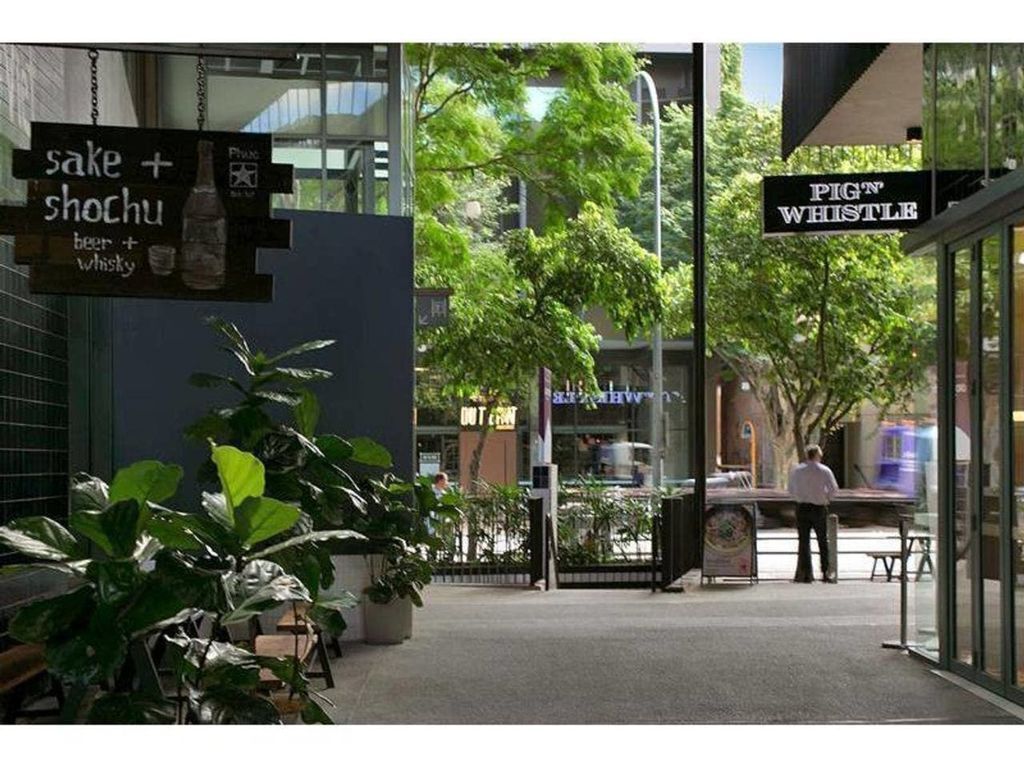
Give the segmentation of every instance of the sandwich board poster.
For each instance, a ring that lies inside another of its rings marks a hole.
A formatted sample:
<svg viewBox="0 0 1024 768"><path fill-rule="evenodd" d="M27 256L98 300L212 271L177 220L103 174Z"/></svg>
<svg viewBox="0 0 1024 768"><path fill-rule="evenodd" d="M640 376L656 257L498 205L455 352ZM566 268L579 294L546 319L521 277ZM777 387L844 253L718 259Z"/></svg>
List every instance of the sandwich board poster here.
<svg viewBox="0 0 1024 768"><path fill-rule="evenodd" d="M753 578L757 576L756 552L756 521L754 510L747 505L732 504L712 506L705 515L703 529L703 548L702 577L734 577Z"/></svg>

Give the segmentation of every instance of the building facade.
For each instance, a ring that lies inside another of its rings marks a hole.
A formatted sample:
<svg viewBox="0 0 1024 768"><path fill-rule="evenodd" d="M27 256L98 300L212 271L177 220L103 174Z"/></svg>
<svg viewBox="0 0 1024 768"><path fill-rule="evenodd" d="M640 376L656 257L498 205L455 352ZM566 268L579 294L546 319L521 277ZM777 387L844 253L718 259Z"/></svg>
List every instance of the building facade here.
<svg viewBox="0 0 1024 768"><path fill-rule="evenodd" d="M0 237L0 410L0 524L25 516L68 517L68 475L81 470L109 480L117 468L147 457L181 464L187 472L180 496L198 491L195 475L204 450L184 439L184 428L217 402L216 395L188 386L191 371L226 371L229 365L202 318L215 314L234 322L261 348L278 351L313 338L337 339L338 344L309 356L309 362L336 374L317 388L322 408L321 431L374 437L390 449L397 474L412 474L413 439L409 419L393 419L393 412L411 413L413 393L412 160L405 94L409 76L400 45L102 45L93 75L86 46L0 45L0 202L23 203L27 184L12 177L11 150L29 147L32 122L90 123L95 90L98 125L196 130L201 107L206 130L273 134L273 161L294 166L293 190L273 197L274 216L291 220L292 249L259 252L260 271L274 275L274 301L262 304L48 295L30 293L26 268L15 264L12 238ZM11 606L48 589L44 576L0 577L0 627ZM366 407L384 397L396 411ZM12 556L0 553L0 566Z"/></svg>
<svg viewBox="0 0 1024 768"><path fill-rule="evenodd" d="M1019 703L1024 701L1024 587L1022 558L1024 497L1024 216L1024 133L1024 45L1016 44L787 45L784 106L784 154L801 145L894 143L923 139L924 170L931 171L931 218L902 239L909 258L923 259L935 266L937 313L937 395L927 415L935 426L919 430L903 456L917 479L918 504L910 522L917 562L924 564L924 547L932 568L919 568L909 582L910 651ZM951 197L959 202L944 207L938 202Z"/></svg>

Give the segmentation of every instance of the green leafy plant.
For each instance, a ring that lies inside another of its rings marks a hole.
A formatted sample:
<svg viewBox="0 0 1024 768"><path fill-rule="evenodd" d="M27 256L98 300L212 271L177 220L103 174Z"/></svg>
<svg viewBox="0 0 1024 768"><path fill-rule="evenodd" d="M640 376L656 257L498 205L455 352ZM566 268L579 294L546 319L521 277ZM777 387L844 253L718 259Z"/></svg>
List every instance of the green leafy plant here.
<svg viewBox="0 0 1024 768"><path fill-rule="evenodd" d="M310 602L317 616L340 615L339 599L318 601L303 582L272 558L309 543L361 537L352 530L324 530L293 534L301 509L266 495L266 469L258 457L233 447L212 445L210 457L220 482L220 492L203 494L199 510L183 512L162 505L175 495L183 471L177 466L146 460L119 470L109 486L98 478L81 474L72 485L69 529L46 517L22 518L0 528L0 542L30 561L5 567L2 573L44 569L69 576L67 592L30 603L15 614L8 627L12 637L23 642L44 644L48 668L70 691L64 719L97 723L242 722L279 722L278 710L259 690L261 668L269 670L288 686L306 722L330 722L313 695L297 658L261 657L226 640L225 627L290 602ZM138 661L161 634L179 651L169 695L159 680L145 677ZM209 639L186 636L180 629L187 621L209 623Z"/></svg>

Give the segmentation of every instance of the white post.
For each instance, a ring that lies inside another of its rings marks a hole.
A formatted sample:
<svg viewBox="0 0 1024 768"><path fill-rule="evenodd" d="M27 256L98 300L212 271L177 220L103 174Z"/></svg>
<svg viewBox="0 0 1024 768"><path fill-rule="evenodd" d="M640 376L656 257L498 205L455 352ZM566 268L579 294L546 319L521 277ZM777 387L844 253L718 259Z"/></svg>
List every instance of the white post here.
<svg viewBox="0 0 1024 768"><path fill-rule="evenodd" d="M651 422L652 466L652 485L656 492L661 487L663 478L664 450L663 424L664 410L662 334L661 323L656 323L652 332L652 388L653 392ZM654 138L654 249L660 265L661 261L661 155L660 132L660 106L654 81L646 71L640 71L637 76L645 84L651 104ZM638 98L638 116L642 107Z"/></svg>

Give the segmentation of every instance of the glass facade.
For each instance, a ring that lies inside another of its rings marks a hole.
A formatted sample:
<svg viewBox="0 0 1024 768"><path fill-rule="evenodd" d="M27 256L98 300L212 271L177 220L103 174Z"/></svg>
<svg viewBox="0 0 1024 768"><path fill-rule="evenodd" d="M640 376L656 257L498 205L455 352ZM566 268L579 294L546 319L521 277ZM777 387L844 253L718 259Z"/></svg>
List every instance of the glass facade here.
<svg viewBox="0 0 1024 768"><path fill-rule="evenodd" d="M392 69L392 62L402 60L396 45L302 45L295 60L207 57L207 127L212 130L274 133L274 161L295 166L293 192L274 196L275 207L355 213L407 215L411 208L405 201L411 194L411 145L404 141L405 126L395 129L403 117L404 101L391 98L393 89L399 91L408 75L403 64ZM184 56L162 56L160 60L160 124L164 127L192 129L196 124L196 58ZM388 191L397 178L401 194L393 198ZM398 164L394 179L391 166L393 157Z"/></svg>
<svg viewBox="0 0 1024 768"><path fill-rule="evenodd" d="M649 484L651 477L651 412L652 408L651 353L647 347L629 350L603 350L599 355L595 373L602 394L595 396L584 396L569 382L555 382L552 407L553 440L552 460L559 465L563 478L569 479L581 475L592 475L616 484ZM667 350L663 363L665 439L663 478L666 485L677 484L689 476L688 392L690 375L687 352Z"/></svg>

